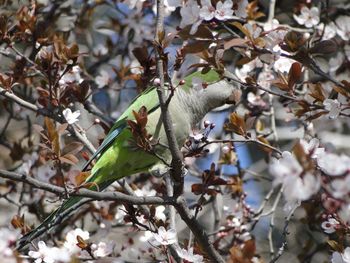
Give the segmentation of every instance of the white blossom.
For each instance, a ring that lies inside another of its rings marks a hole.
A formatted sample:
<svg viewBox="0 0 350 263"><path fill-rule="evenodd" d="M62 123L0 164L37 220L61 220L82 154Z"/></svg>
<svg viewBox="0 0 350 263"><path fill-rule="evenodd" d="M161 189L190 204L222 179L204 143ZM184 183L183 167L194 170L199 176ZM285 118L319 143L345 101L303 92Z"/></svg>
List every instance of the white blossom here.
<svg viewBox="0 0 350 263"><path fill-rule="evenodd" d="M38 159L38 155L37 152L32 152L34 153L28 154L29 153L24 154L22 158L23 162L21 166L17 169L17 172L22 174L29 175L31 167L32 167L37 160Z"/></svg>
<svg viewBox="0 0 350 263"><path fill-rule="evenodd" d="M260 106L262 107L266 105L266 104L262 98L258 95L256 95L252 92L249 92L247 96L247 101L251 104L255 106Z"/></svg>
<svg viewBox="0 0 350 263"><path fill-rule="evenodd" d="M20 235L20 231L13 231L7 228L0 228L0 257L1 257L3 261L12 261L13 258L14 260L14 252L12 248L15 244Z"/></svg>
<svg viewBox="0 0 350 263"><path fill-rule="evenodd" d="M228 154L231 150L231 149L228 145L224 145L221 149L222 153L224 154Z"/></svg>
<svg viewBox="0 0 350 263"><path fill-rule="evenodd" d="M309 199L313 194L317 193L320 187L320 179L317 177L307 172L301 176L302 171L303 173L303 168L291 153L286 151L282 153L282 157L278 160L275 160L270 164L269 169L270 173L275 177L274 181L274 185L282 184L284 191L284 195L288 203L302 201Z"/></svg>
<svg viewBox="0 0 350 263"><path fill-rule="evenodd" d="M143 4L143 3L147 1L145 0L125 0L124 2L130 9L134 9L135 8L137 12L140 12L142 10Z"/></svg>
<svg viewBox="0 0 350 263"><path fill-rule="evenodd" d="M93 252L94 257L101 258L105 257L111 254L112 254L113 250L113 245L112 243L100 242L99 241L98 245L94 244L91 246L91 248Z"/></svg>
<svg viewBox="0 0 350 263"><path fill-rule="evenodd" d="M79 120L78 117L79 117L81 113L80 114L80 110L79 110L72 112L73 111L69 108L65 108L67 109L64 109L62 113L68 124L72 124L78 121Z"/></svg>
<svg viewBox="0 0 350 263"><path fill-rule="evenodd" d="M70 254L76 254L80 252L81 250L77 245L78 241L77 240L77 236L80 236L83 240L87 240L91 237L90 236L88 231L85 231L79 228L76 228L76 229L69 231L66 235L65 241L63 245L68 250Z"/></svg>
<svg viewBox="0 0 350 263"><path fill-rule="evenodd" d="M215 18L219 20L224 20L232 18L233 12L232 8L233 4L231 0L227 0L223 2L220 1L218 2L217 3L216 5Z"/></svg>
<svg viewBox="0 0 350 263"><path fill-rule="evenodd" d="M320 16L319 11L317 7L312 7L310 10L308 7L304 6L301 8L301 12L299 16L293 15L294 19L301 25L305 25L305 27L310 28L317 25L320 21Z"/></svg>
<svg viewBox="0 0 350 263"><path fill-rule="evenodd" d="M39 241L38 244L38 250L36 251L29 251L28 255L32 258L35 259L35 263L39 263L43 262L46 263L65 262L69 262L71 261L71 257L67 249L63 248L53 247L48 247L45 243L44 241Z"/></svg>
<svg viewBox="0 0 350 263"><path fill-rule="evenodd" d="M350 224L350 205L348 202L347 204L343 204L341 207L341 209L337 212L339 213L337 213L342 222L347 223L345 224Z"/></svg>
<svg viewBox="0 0 350 263"><path fill-rule="evenodd" d="M81 83L83 80L80 75L81 71L80 67L77 65L75 66L73 66L71 70L64 74L60 80L59 79L59 84L62 85L68 84L76 82Z"/></svg>
<svg viewBox="0 0 350 263"><path fill-rule="evenodd" d="M253 70L257 68L261 68L263 67L263 63L259 59L255 58L254 60L250 61L251 62L245 64L240 68L237 67L235 71L236 75L243 81L245 81L245 79L249 74Z"/></svg>
<svg viewBox="0 0 350 263"><path fill-rule="evenodd" d="M165 206L157 206L156 209L155 214L155 218L159 220L162 220L164 223L166 220L166 215L164 214L165 208Z"/></svg>
<svg viewBox="0 0 350 263"><path fill-rule="evenodd" d="M323 172L328 175L335 176L343 175L344 174L349 170L350 166L350 159L348 156L344 155L339 155L332 153L327 153L327 152L318 157L317 162L318 165Z"/></svg>
<svg viewBox="0 0 350 263"><path fill-rule="evenodd" d="M111 80L109 73L105 70L101 70L99 75L95 78L95 82L98 86L98 88L102 88L108 85L109 85L109 84Z"/></svg>
<svg viewBox="0 0 350 263"><path fill-rule="evenodd" d="M178 255L182 258L189 262L198 263L204 262L203 260L203 256L196 254L194 254L193 249L193 247L192 247L187 250L185 249L177 250Z"/></svg>
<svg viewBox="0 0 350 263"><path fill-rule="evenodd" d="M322 40L328 40L334 38L337 33L337 27L334 22L330 22L329 24L320 23L317 27L319 34L322 35Z"/></svg>
<svg viewBox="0 0 350 263"><path fill-rule="evenodd" d="M346 41L350 40L350 16L339 16L335 21L337 28L336 30L338 35L344 40Z"/></svg>
<svg viewBox="0 0 350 263"><path fill-rule="evenodd" d="M108 49L105 44L102 44L100 43L93 48L93 53L95 56L99 56L106 55L108 53Z"/></svg>
<svg viewBox="0 0 350 263"><path fill-rule="evenodd" d="M200 12L200 8L196 1L192 0L190 0L180 9L180 14L182 18L180 23L180 27L183 28L189 25L193 25L191 27L190 34L193 34L197 32L198 27L201 23L202 21L199 16Z"/></svg>
<svg viewBox="0 0 350 263"><path fill-rule="evenodd" d="M325 233L330 234L335 232L337 225L339 225L339 222L335 219L331 217L332 218L330 218L322 223L321 226L323 229Z"/></svg>
<svg viewBox="0 0 350 263"><path fill-rule="evenodd" d="M216 5L216 8L213 7L210 0L202 0L201 2L202 6L200 10L200 15L199 13L200 18L204 20L209 21L215 18L219 20L224 20L232 18L233 12L232 8L233 4L231 0L227 0L223 2L219 1Z"/></svg>
<svg viewBox="0 0 350 263"><path fill-rule="evenodd" d="M273 68L275 71L279 71L283 73L288 73L291 67L291 65L295 62L291 59L286 57L280 56L275 62L273 66Z"/></svg>
<svg viewBox="0 0 350 263"><path fill-rule="evenodd" d="M40 180L44 182L49 182L50 179L56 174L56 170L54 168L53 170L53 165L49 163L47 163L45 164L40 166L34 169L33 170L33 174Z"/></svg>
<svg viewBox="0 0 350 263"><path fill-rule="evenodd" d="M338 52L336 56L332 56L329 60L329 71L330 73L334 73L341 65L344 60L344 55L342 53Z"/></svg>
<svg viewBox="0 0 350 263"><path fill-rule="evenodd" d="M313 138L308 142L302 138L300 141L300 143L304 150L306 154L310 154L312 151L312 155L311 158L315 158L315 159L319 157L319 156L325 152L325 149L319 147L319 139L315 138Z"/></svg>
<svg viewBox="0 0 350 263"><path fill-rule="evenodd" d="M236 9L234 11L235 15L239 17L246 18L247 16L247 11L246 9L249 3L248 0L234 0L234 6Z"/></svg>
<svg viewBox="0 0 350 263"><path fill-rule="evenodd" d="M273 74L272 70L266 69L259 74L258 79L257 81L259 85L266 89L270 89L271 85L271 83L275 78L274 74Z"/></svg>
<svg viewBox="0 0 350 263"><path fill-rule="evenodd" d="M208 21L212 20L215 16L215 12L216 10L212 5L210 0L202 0L201 3L202 7L201 7L199 15L200 15L200 18L205 20Z"/></svg>
<svg viewBox="0 0 350 263"><path fill-rule="evenodd" d="M340 198L342 199L347 196L350 191L350 176L347 176L344 178L332 180L330 183L331 191L332 196L336 198Z"/></svg>
<svg viewBox="0 0 350 263"><path fill-rule="evenodd" d="M156 245L170 245L176 242L177 240L177 236L176 231L175 229L171 229L167 230L162 226L158 228L158 233L153 233L154 242L152 242Z"/></svg>
<svg viewBox="0 0 350 263"><path fill-rule="evenodd" d="M350 247L348 247L342 252L344 253L334 252L333 252L331 260L332 263L350 263Z"/></svg>
<svg viewBox="0 0 350 263"><path fill-rule="evenodd" d="M141 189L137 189L134 191L135 195L140 197L147 196L156 196L157 192L153 189L151 189L148 187L144 187Z"/></svg>
<svg viewBox="0 0 350 263"><path fill-rule="evenodd" d="M335 99L325 99L323 102L323 104L325 108L325 110L329 111L328 116L331 119L336 119L339 115L341 111L341 105L339 101Z"/></svg>
<svg viewBox="0 0 350 263"><path fill-rule="evenodd" d="M144 230L143 235L142 234L139 238L140 241L144 243L147 242L151 241L152 239L153 237L154 239L153 233L150 231L145 231Z"/></svg>

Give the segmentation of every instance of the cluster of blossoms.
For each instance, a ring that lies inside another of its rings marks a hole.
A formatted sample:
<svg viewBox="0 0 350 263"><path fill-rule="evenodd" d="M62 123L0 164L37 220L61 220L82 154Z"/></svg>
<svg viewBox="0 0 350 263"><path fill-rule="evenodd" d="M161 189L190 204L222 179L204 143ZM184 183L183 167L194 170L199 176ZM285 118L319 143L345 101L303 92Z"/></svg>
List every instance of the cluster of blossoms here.
<svg viewBox="0 0 350 263"><path fill-rule="evenodd" d="M210 21L214 19L220 21L224 21L232 18L235 13L237 16L246 17L246 13L245 10L248 4L248 0L239 1L235 1L235 10L233 10L234 3L230 0L218 1L215 7L212 4L210 0L202 0L199 6L196 0L190 0L182 7L180 12L182 19L180 25L183 28L189 25L191 25L190 33L192 34L196 33L200 24L204 21Z"/></svg>
<svg viewBox="0 0 350 263"><path fill-rule="evenodd" d="M17 240L20 236L20 232L11 230L8 228L0 228L0 253L1 261L5 263L13 263L17 262L17 258L16 255L13 250Z"/></svg>
<svg viewBox="0 0 350 263"><path fill-rule="evenodd" d="M348 228L350 215L349 202L348 198L350 191L349 183L350 173L350 157L343 154L339 155L334 153L327 152L324 148L319 147L319 139L313 138L309 143L302 139L300 143L303 149L305 158L298 157L289 152L283 152L281 158L273 161L270 165L270 172L274 177L274 185L282 185L285 198L291 207L298 205L303 201L306 201L318 194L322 194L323 205L326 213L329 215L324 218L322 225L325 233L330 234L334 233L337 229Z"/></svg>
<svg viewBox="0 0 350 263"><path fill-rule="evenodd" d="M83 230L79 228L69 231L66 235L65 241L62 247L53 247L47 246L44 241L39 241L37 245L38 246L37 250L33 250L29 251L28 255L35 260L36 263L40 263L42 262L46 263L65 262L71 262L73 258L79 257L88 258L90 257L85 246L86 244L85 242L89 240L90 236L89 232ZM102 258L112 254L114 246L112 242L107 243L101 241L97 244L93 243L89 245L89 250L92 255L96 258ZM79 244L84 241L83 245Z"/></svg>

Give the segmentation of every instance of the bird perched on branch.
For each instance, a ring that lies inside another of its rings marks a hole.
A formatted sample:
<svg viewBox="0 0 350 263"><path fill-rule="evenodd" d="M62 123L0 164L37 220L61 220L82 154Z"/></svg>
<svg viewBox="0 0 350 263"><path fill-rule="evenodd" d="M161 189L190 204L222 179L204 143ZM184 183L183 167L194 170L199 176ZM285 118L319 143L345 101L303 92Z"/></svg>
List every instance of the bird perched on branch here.
<svg viewBox="0 0 350 263"><path fill-rule="evenodd" d="M160 174L171 162L172 157L168 145L167 137L162 123L160 104L158 98L156 86L152 86L147 89L135 99L115 123L101 145L82 170L86 171L95 159L97 159L84 183L85 187L92 190L101 191L118 179L137 173L149 171ZM193 126L197 123L210 111L225 104L234 102L232 98L236 87L213 70L204 74L196 72L188 76L173 90L168 89L164 91L169 99L168 110L172 120L172 126L178 145L183 145ZM55 225L67 210L84 198L76 196L68 198L58 209L45 219L43 223L20 239L18 243L18 249L23 248L27 244Z"/></svg>

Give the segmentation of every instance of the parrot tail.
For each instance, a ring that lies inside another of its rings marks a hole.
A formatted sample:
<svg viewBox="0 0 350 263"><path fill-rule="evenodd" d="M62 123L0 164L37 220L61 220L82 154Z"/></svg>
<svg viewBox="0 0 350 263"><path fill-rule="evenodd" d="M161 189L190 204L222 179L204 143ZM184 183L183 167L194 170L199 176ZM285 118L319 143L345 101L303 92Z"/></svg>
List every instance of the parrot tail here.
<svg viewBox="0 0 350 263"><path fill-rule="evenodd" d="M26 249L30 242L39 237L46 232L50 231L54 227L59 225L63 221L67 219L71 213L77 209L87 201L91 201L83 197L79 196L74 196L64 201L62 205L48 216L41 224L34 229L27 233L18 240L16 249L19 251ZM113 180L109 181L105 181L101 183L97 184L95 183L87 189L97 191L95 190L101 191L108 187L113 181ZM98 173L96 173L87 179L86 183L94 182Z"/></svg>
<svg viewBox="0 0 350 263"><path fill-rule="evenodd" d="M28 246L30 242L42 235L43 233L47 232L52 228L57 225L61 223L71 211L73 210L69 208L77 208L81 205L80 201L84 201L82 197L71 197L62 204L58 209L53 212L38 226L34 229L27 233L19 239L17 245L16 249L19 251L24 249Z"/></svg>

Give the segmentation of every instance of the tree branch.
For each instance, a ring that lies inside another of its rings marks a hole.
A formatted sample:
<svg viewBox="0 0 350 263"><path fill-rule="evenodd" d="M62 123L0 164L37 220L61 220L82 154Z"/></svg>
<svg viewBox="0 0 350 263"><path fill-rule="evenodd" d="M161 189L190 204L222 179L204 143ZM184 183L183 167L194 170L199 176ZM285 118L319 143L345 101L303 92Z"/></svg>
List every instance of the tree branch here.
<svg viewBox="0 0 350 263"><path fill-rule="evenodd" d="M174 203L174 199L170 197L143 197L131 196L123 193L117 192L99 192L81 188L80 189L74 190L69 193L70 196L74 196L87 197L94 200L102 200L117 201L126 203L134 205L165 205ZM65 192L65 188L61 187L40 181L30 177L21 174L0 169L0 177L14 181L20 181L32 186L32 187L40 189L60 195L63 195Z"/></svg>
<svg viewBox="0 0 350 263"><path fill-rule="evenodd" d="M158 49L157 67L158 75L160 80L160 84L157 88L157 91L160 104L162 121L163 123L169 146L170 151L172 156L172 167L173 169L172 174L174 181L174 195L179 196L183 191L183 185L184 181L183 176L184 173L183 168L182 155L177 143L176 137L172 129L172 121L171 116L168 110L167 98L164 93L165 90L164 85L165 80L164 76L163 51ZM164 4L163 0L157 0L157 10L156 29L155 42L159 44L160 40L160 36L163 34L164 8Z"/></svg>
<svg viewBox="0 0 350 263"><path fill-rule="evenodd" d="M191 230L193 233L197 241L200 245L203 251L205 251L210 259L210 262L214 262L223 263L225 262L219 253L217 252L212 243L210 243L207 233L204 231L202 227L191 213L186 204L186 202L184 198L180 196L176 201L175 205L174 203L175 208L183 220Z"/></svg>

